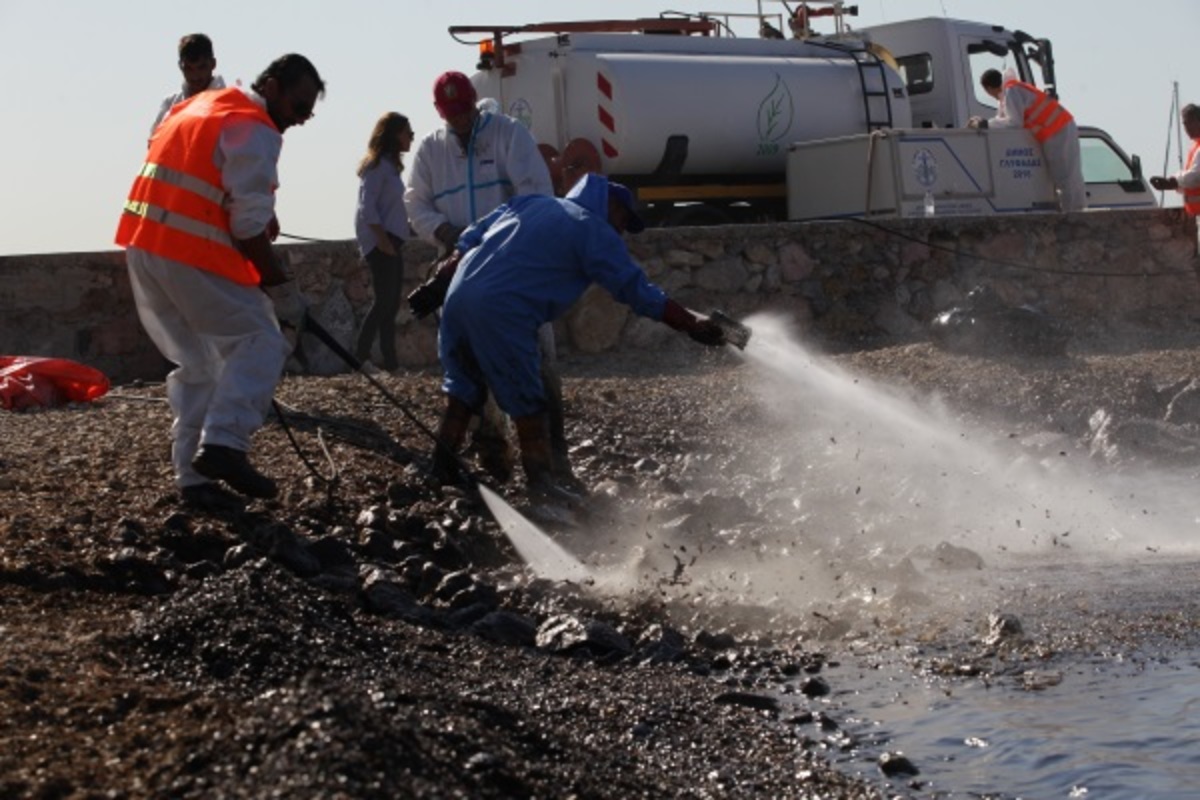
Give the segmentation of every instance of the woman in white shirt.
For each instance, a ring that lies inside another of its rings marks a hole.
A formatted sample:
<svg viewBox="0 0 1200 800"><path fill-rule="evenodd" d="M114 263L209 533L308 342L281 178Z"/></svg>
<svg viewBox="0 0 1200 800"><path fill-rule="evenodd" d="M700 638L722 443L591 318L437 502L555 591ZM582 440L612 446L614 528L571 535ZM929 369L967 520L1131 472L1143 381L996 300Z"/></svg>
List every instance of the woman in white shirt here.
<svg viewBox="0 0 1200 800"><path fill-rule="evenodd" d="M371 272L374 300L364 320L356 342L356 357L363 362L368 361L375 340L378 335L382 366L389 371L397 368L395 321L402 297L402 244L411 234L404 203L405 186L401 176L403 169L402 155L411 148L413 132L408 119L397 112L387 112L377 121L370 137L367 152L357 170L360 181L356 218L356 235L361 255Z"/></svg>

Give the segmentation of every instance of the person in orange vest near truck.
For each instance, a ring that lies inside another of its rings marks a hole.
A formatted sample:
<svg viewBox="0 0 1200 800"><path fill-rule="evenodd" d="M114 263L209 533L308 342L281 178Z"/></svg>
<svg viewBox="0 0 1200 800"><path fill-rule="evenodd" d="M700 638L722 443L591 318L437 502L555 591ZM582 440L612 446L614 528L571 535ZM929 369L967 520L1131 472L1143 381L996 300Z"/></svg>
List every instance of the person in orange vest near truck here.
<svg viewBox="0 0 1200 800"><path fill-rule="evenodd" d="M276 482L251 466L247 453L252 435L263 423L290 349L280 324L298 329L306 313L302 295L271 248L278 160L284 131L311 118L316 101L324 94L324 83L307 57L290 53L273 61L248 90L233 88L202 92L178 105L154 133L146 159L130 190L114 241L126 248L126 263L141 324L162 354L177 366L167 377L167 397L174 415L172 453L174 472L184 505L213 510L230 509L243 502L216 481L247 497L270 498L278 493Z"/></svg>
<svg viewBox="0 0 1200 800"><path fill-rule="evenodd" d="M1065 212L1084 210L1088 204L1082 169L1078 132L1073 116L1056 99L1034 85L1011 78L1007 80L997 69L988 69L981 75L980 84L986 93L999 102L998 115L986 120L971 118L970 127L989 128L1025 127L1041 145L1048 170L1059 195L1060 209Z"/></svg>
<svg viewBox="0 0 1200 800"><path fill-rule="evenodd" d="M1200 217L1200 106L1189 104L1181 108L1181 120L1185 133L1193 142L1188 154L1184 169L1169 176L1157 176L1149 178L1151 185L1159 191L1172 190L1182 195L1184 213L1194 220ZM1197 252L1200 253L1200 223L1197 223Z"/></svg>
<svg viewBox="0 0 1200 800"><path fill-rule="evenodd" d="M1192 141L1192 146L1187 157L1184 169L1170 176L1157 176L1150 178L1151 186L1160 191L1173 190L1182 195L1185 211L1188 216L1195 217L1200 216L1200 106L1189 104L1181 109L1181 120L1185 132Z"/></svg>

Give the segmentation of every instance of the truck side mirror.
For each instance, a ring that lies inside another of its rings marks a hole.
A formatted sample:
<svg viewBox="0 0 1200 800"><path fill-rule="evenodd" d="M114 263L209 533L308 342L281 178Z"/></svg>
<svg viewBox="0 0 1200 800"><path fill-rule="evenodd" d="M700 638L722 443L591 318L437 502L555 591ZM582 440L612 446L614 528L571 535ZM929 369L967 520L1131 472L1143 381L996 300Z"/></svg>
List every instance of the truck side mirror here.
<svg viewBox="0 0 1200 800"><path fill-rule="evenodd" d="M1131 179L1117 182L1120 187L1125 191L1129 193L1140 193L1146 190L1145 184L1143 178L1143 171L1140 156L1136 155L1132 155L1130 159Z"/></svg>

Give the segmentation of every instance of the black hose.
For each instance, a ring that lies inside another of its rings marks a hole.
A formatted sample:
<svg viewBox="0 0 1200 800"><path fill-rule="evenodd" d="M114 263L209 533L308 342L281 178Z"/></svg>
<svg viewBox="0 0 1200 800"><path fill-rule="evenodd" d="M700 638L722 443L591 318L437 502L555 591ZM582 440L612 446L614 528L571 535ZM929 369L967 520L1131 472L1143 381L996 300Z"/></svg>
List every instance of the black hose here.
<svg viewBox="0 0 1200 800"><path fill-rule="evenodd" d="M303 325L303 331L312 333L353 369L361 374L412 422L416 427L433 441L436 448L452 459L457 466L460 474L473 486L476 482L460 456L444 443L436 433L416 416L409 407L398 398L380 381L364 369L363 364L343 346L322 326L313 319L311 315L306 313Z"/></svg>

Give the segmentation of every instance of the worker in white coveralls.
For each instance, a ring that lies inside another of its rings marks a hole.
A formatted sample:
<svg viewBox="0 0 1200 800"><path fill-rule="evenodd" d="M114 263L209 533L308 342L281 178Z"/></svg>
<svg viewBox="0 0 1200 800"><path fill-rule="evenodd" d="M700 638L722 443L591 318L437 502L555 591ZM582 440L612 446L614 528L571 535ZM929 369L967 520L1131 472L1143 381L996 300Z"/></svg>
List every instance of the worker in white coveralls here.
<svg viewBox="0 0 1200 800"><path fill-rule="evenodd" d="M443 368L447 407L439 429L434 458L435 475L445 481L457 473L455 455L470 422L490 393L515 422L528 489L533 500L573 504L581 498L556 480L552 462L545 395L538 367L538 327L564 314L593 282L638 314L661 321L705 345L720 346L726 342L722 326L681 306L650 281L629 253L621 234L639 232L645 226L634 210L630 189L592 173L578 181L565 198L530 196L515 197L466 230L457 241L455 253L443 261L436 275L411 294L408 301L415 315L426 316L444 303L439 335L439 355Z"/></svg>
<svg viewBox="0 0 1200 800"><path fill-rule="evenodd" d="M466 74L450 71L439 76L434 83L434 106L446 124L425 136L414 151L404 200L410 223L419 236L439 246L444 254L450 252L464 229L514 196L555 194L551 174L530 131L518 121L506 115L479 110L477 93ZM574 483L566 450L561 381L556 360L553 326L545 324L539 332L542 377L546 393L556 472L563 481ZM508 423L490 402L473 437L486 468L501 480L508 477L514 459L505 430Z"/></svg>
<svg viewBox="0 0 1200 800"><path fill-rule="evenodd" d="M302 55L288 54L273 61L248 90L233 88L203 92L178 105L154 133L146 160L130 191L116 234L116 243L127 247L126 261L140 320L156 347L177 366L167 377L167 396L174 415L172 461L184 504L202 508L227 508L241 501L215 481L247 497L270 498L277 494L276 482L252 467L247 456L252 435L263 423L290 347L279 325L299 328L306 311L300 292L273 252L268 231L274 219L277 166L284 131L309 120L325 86L313 65Z"/></svg>
<svg viewBox="0 0 1200 800"><path fill-rule="evenodd" d="M981 75L980 86L999 103L997 115L989 119L972 118L969 123L971 127L988 128L1004 128L1023 127L1029 130L1041 146L1048 170L1058 192L1061 211L1082 211L1088 206L1082 167L1078 131L1073 117L1055 98L1033 85L1013 78L1005 79L997 69L988 69Z"/></svg>

